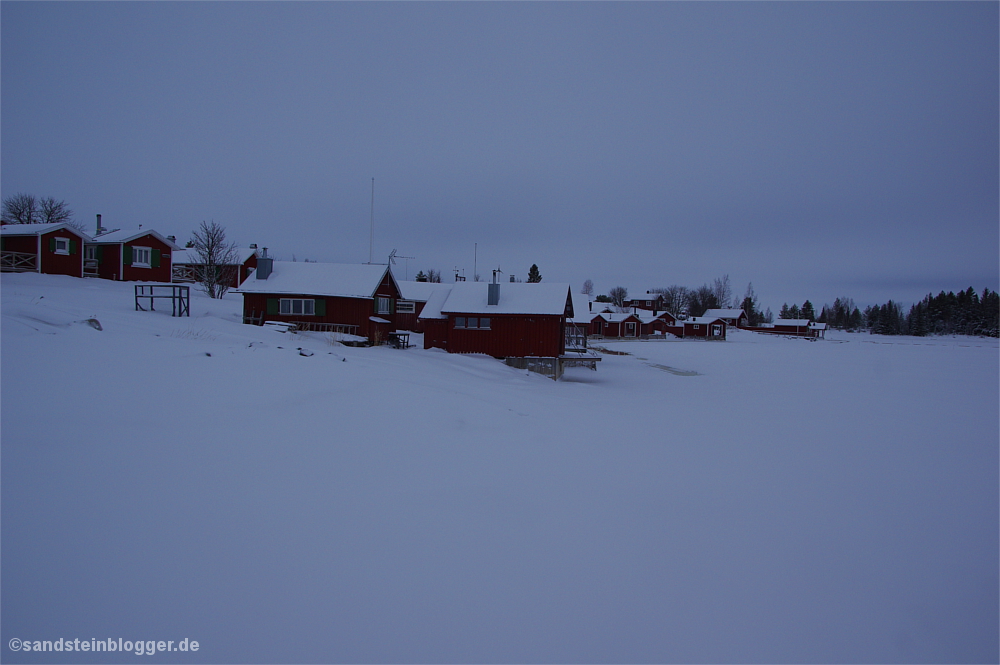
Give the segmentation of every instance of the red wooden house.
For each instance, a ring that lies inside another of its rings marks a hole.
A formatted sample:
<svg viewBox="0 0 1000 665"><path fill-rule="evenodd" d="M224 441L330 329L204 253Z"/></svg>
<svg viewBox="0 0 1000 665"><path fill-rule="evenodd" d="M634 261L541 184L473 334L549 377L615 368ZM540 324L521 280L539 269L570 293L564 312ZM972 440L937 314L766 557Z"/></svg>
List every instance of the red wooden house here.
<svg viewBox="0 0 1000 665"><path fill-rule="evenodd" d="M144 281L170 283L172 279L172 253L180 249L172 240L151 229L140 229L134 230L117 230L97 235L85 245L85 259L88 275L119 281Z"/></svg>
<svg viewBox="0 0 1000 665"><path fill-rule="evenodd" d="M668 332L682 338L688 337L720 340L726 340L727 324L723 319L716 317L696 317L676 322L671 326L667 328Z"/></svg>
<svg viewBox="0 0 1000 665"><path fill-rule="evenodd" d="M638 338L642 333L642 321L638 315L633 313L618 313L602 312L591 320L591 334L607 337Z"/></svg>
<svg viewBox="0 0 1000 665"><path fill-rule="evenodd" d="M400 290L400 298L396 305L396 325L399 330L407 330L420 333L424 332L423 322L419 318L432 293L442 287L441 283L406 281L400 280L396 282Z"/></svg>
<svg viewBox="0 0 1000 665"><path fill-rule="evenodd" d="M826 324L812 322L808 319L777 319L772 323L766 323L756 327L749 327L748 330L759 332L789 336L816 338L825 338Z"/></svg>
<svg viewBox="0 0 1000 665"><path fill-rule="evenodd" d="M654 336L668 333L674 334L675 330L673 329L676 323L676 318L669 312L663 311L658 314L644 313L638 314L641 322L641 335L645 336L650 335Z"/></svg>
<svg viewBox="0 0 1000 665"><path fill-rule="evenodd" d="M559 358L566 353L566 321L574 316L573 304L568 284L459 282L436 290L425 306L421 318L424 324L424 348L442 348L451 353L480 353L499 358Z"/></svg>
<svg viewBox="0 0 1000 665"><path fill-rule="evenodd" d="M624 301L623 305L629 309L653 311L655 313L664 311L664 298L662 294L654 293L647 291L646 294Z"/></svg>
<svg viewBox="0 0 1000 665"><path fill-rule="evenodd" d="M280 262L261 256L256 272L235 291L244 295L244 322L262 324L268 321L296 323L300 329L344 333L360 336L376 344L388 339L390 333L396 330L396 305L400 296L399 288L388 266L365 264L339 264L304 262Z"/></svg>
<svg viewBox="0 0 1000 665"><path fill-rule="evenodd" d="M0 226L0 270L7 272L38 272L48 274L58 274L80 277L84 277L84 246L91 239L85 234L66 223L55 223L51 224L9 224Z"/></svg>
<svg viewBox="0 0 1000 665"><path fill-rule="evenodd" d="M703 317L713 317L723 319L729 327L746 328L748 325L748 317L743 309L710 309L704 312Z"/></svg>

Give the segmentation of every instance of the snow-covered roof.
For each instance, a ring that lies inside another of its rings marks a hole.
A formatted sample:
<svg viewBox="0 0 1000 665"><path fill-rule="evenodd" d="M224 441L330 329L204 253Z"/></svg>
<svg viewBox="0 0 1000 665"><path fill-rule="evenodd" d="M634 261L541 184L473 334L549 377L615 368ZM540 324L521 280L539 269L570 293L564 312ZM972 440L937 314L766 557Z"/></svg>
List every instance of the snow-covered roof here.
<svg viewBox="0 0 1000 665"><path fill-rule="evenodd" d="M606 312L597 314L609 322L620 322L630 318L641 318L637 315L630 312L624 313L611 313Z"/></svg>
<svg viewBox="0 0 1000 665"><path fill-rule="evenodd" d="M427 302L431 294L436 290L442 288L442 283L408 281L397 280L397 286L400 288L401 299L423 302Z"/></svg>
<svg viewBox="0 0 1000 665"><path fill-rule="evenodd" d="M146 235L152 235L158 239L171 247L172 252L181 249L177 244L153 229L143 229L121 229L102 234L92 238L92 242L98 244L115 244L126 243Z"/></svg>
<svg viewBox="0 0 1000 665"><path fill-rule="evenodd" d="M826 330L828 326L828 323L811 322L808 327L819 330Z"/></svg>
<svg viewBox="0 0 1000 665"><path fill-rule="evenodd" d="M89 241L90 237L86 234L73 227L68 223L64 222L60 223L36 224L7 224L0 226L0 234L7 236L41 235L61 229L65 229Z"/></svg>
<svg viewBox="0 0 1000 665"><path fill-rule="evenodd" d="M703 316L708 317L716 317L726 319L735 319L745 315L745 311L742 309L710 309L705 311Z"/></svg>
<svg viewBox="0 0 1000 665"><path fill-rule="evenodd" d="M578 323L589 322L596 316L597 312L593 311L591 296L581 293L573 293L572 298L575 317L569 321Z"/></svg>
<svg viewBox="0 0 1000 665"><path fill-rule="evenodd" d="M451 289L453 285L444 285L437 283L436 288L429 296L423 308L419 317L421 319L443 319L448 318L440 311L450 294Z"/></svg>
<svg viewBox="0 0 1000 665"><path fill-rule="evenodd" d="M807 326L811 323L809 319L775 319L772 325L795 326Z"/></svg>
<svg viewBox="0 0 1000 665"><path fill-rule="evenodd" d="M439 294L435 292L425 306L422 318L442 318L441 314L516 314L563 315L566 311L568 301L572 309L571 289L567 283L500 283L499 303L495 305L488 305L488 282L460 282L452 285L444 302L439 308L433 298Z"/></svg>
<svg viewBox="0 0 1000 665"><path fill-rule="evenodd" d="M342 264L307 262L274 261L271 274L265 279L259 279L259 269L234 292L242 293L295 294L308 295L370 298L374 296L377 288L388 270L388 266L375 264Z"/></svg>
<svg viewBox="0 0 1000 665"><path fill-rule="evenodd" d="M183 248L172 251L172 263L175 265L181 264L192 265L202 264L202 261L196 250L192 248ZM255 248L237 248L238 258L238 263L243 264L249 259L257 254L258 250Z"/></svg>
<svg viewBox="0 0 1000 665"><path fill-rule="evenodd" d="M679 324L710 324L719 321L723 321L721 317L715 316L703 316L699 317L692 317L686 320L676 322Z"/></svg>

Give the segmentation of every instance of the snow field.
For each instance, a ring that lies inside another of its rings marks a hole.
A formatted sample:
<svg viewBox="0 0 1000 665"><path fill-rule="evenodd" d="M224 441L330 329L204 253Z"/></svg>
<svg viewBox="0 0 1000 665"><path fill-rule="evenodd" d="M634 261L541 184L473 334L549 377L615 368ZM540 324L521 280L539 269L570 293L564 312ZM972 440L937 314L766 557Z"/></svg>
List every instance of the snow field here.
<svg viewBox="0 0 1000 665"><path fill-rule="evenodd" d="M728 341L601 342L628 355L603 355L597 372L572 367L558 383L482 357L449 355L438 350L342 347L317 334L291 335L240 324L241 296L212 301L192 293L192 318L132 310L132 285L40 275L4 275L0 282L2 306L2 631L5 639L107 638L198 639L203 648L183 662L981 662L998 660L998 349L997 340L888 338L837 333L817 342L734 332ZM99 319L103 331L78 322Z"/></svg>

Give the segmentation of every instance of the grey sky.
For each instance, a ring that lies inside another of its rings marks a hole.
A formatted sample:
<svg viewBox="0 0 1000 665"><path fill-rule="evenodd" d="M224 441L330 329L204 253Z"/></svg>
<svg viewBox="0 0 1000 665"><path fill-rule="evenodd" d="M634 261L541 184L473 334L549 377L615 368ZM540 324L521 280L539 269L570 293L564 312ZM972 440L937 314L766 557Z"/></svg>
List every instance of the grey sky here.
<svg viewBox="0 0 1000 665"><path fill-rule="evenodd" d="M109 227L150 226L185 240L201 220L217 220L240 242L266 245L283 259L359 262L368 261L371 178L375 178L376 261L394 249L415 259L398 268L473 271L474 245L483 278L496 266L523 279L534 262L546 281L594 282L599 294L618 284L635 291L674 283L695 287L727 273L740 295L751 280L763 306L812 300L818 306L844 295L863 303L918 299L930 291L1000 287L999 5L995 3L1 3L2 195L23 192L65 199L90 230L98 212Z"/></svg>

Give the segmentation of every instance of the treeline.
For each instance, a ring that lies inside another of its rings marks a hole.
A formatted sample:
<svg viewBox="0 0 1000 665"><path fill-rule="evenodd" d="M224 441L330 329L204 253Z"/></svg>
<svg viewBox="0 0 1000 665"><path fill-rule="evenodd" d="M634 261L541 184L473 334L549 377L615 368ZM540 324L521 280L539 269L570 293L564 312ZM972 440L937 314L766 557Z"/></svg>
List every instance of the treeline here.
<svg viewBox="0 0 1000 665"><path fill-rule="evenodd" d="M904 314L902 306L890 300L884 305L867 307L863 315L865 327L872 333L888 335L907 335L920 336L946 334L954 334L996 337L1000 336L1000 295L986 287L980 295L972 288L957 293L942 291L936 296L929 294L921 301L911 306L908 313Z"/></svg>

